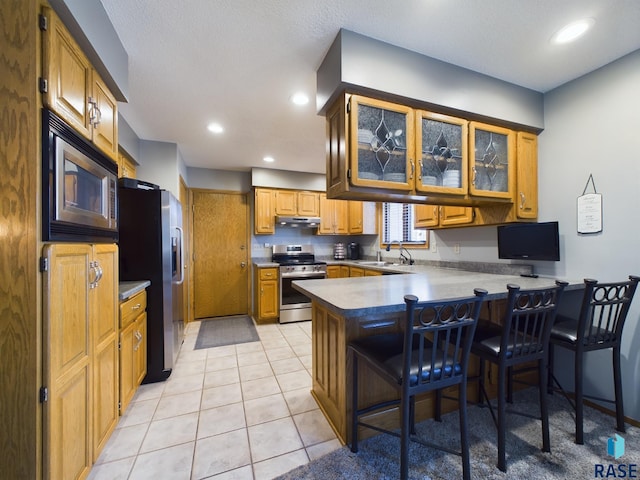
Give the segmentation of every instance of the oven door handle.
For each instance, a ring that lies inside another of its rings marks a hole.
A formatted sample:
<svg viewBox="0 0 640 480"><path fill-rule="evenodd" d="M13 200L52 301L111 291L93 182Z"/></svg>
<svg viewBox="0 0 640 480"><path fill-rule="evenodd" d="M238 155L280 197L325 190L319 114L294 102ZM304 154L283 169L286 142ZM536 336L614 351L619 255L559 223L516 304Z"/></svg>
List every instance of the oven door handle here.
<svg viewBox="0 0 640 480"><path fill-rule="evenodd" d="M302 279L317 278L319 279L326 278L326 273L313 272L309 272L307 273L296 273L292 274L286 273L281 273L281 278L289 278Z"/></svg>

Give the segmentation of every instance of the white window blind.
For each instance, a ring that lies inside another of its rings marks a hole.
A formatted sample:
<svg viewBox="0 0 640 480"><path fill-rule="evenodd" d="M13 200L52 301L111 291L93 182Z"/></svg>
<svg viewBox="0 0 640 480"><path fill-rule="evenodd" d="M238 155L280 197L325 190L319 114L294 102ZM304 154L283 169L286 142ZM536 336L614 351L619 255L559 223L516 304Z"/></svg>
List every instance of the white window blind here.
<svg viewBox="0 0 640 480"><path fill-rule="evenodd" d="M414 209L412 204L390 203L383 203L383 243L387 244L392 242L413 243L422 244L426 242L427 231L423 229L414 229Z"/></svg>

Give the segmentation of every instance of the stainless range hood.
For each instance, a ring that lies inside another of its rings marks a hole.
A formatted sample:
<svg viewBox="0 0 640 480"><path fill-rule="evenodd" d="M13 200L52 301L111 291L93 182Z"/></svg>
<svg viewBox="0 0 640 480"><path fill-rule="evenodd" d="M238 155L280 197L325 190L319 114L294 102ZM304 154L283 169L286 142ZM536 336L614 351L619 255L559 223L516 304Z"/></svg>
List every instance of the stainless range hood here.
<svg viewBox="0 0 640 480"><path fill-rule="evenodd" d="M311 217L289 216L276 216L275 222L276 226L290 227L301 228L317 228L320 223L320 217Z"/></svg>

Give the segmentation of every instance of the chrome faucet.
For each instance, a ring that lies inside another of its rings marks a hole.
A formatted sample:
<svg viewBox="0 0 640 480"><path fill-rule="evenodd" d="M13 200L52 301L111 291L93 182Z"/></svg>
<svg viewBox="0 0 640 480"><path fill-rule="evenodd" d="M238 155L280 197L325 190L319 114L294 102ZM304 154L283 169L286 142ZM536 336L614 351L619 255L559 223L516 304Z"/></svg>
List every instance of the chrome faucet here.
<svg viewBox="0 0 640 480"><path fill-rule="evenodd" d="M386 251L390 251L391 245L396 242L399 246L399 259L401 264L406 264L413 265L414 261L410 252L403 246L401 241L390 241L386 247ZM403 254L403 249L407 253L408 257Z"/></svg>

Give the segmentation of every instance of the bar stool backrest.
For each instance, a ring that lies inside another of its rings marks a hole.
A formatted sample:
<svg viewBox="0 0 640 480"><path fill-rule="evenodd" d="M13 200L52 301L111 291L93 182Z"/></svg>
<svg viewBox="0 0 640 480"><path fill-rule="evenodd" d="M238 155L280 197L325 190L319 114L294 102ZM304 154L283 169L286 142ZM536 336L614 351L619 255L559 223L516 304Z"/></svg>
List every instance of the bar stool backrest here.
<svg viewBox="0 0 640 480"><path fill-rule="evenodd" d="M555 319L558 305L567 282L556 281L556 286L550 288L521 290L519 286L511 284L507 285L509 293L506 312L503 321L503 331L501 339L500 355L505 359L506 364L522 363L526 361L540 359L547 349L551 328Z"/></svg>
<svg viewBox="0 0 640 480"><path fill-rule="evenodd" d="M600 283L596 280L590 279L585 279L585 290L578 321L577 338L577 344L589 348L604 348L608 345L613 346L619 342L627 315L640 277L630 276L628 281L611 283Z"/></svg>
<svg viewBox="0 0 640 480"><path fill-rule="evenodd" d="M405 296L406 308L406 324L404 341L403 370L403 379L410 379L403 382L403 387L411 391L411 395L425 391L443 388L460 383L466 379L468 361L470 349L478 318L482 301L487 292L482 289L474 289L475 296L462 300L443 302L418 302L417 297L410 295Z"/></svg>

